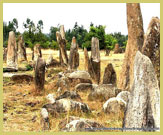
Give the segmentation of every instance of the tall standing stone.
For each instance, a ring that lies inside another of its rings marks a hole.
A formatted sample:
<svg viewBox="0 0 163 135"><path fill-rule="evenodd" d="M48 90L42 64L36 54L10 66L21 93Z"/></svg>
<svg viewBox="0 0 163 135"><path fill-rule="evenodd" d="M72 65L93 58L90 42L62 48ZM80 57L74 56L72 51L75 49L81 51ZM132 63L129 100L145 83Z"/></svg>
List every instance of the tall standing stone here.
<svg viewBox="0 0 163 135"><path fill-rule="evenodd" d="M105 69L103 79L103 84L111 84L116 85L116 73L114 69L112 64L110 62Z"/></svg>
<svg viewBox="0 0 163 135"><path fill-rule="evenodd" d="M74 37L73 36L70 50L69 59L69 68L70 70L77 69L77 68L79 65L79 59L78 46L76 42L76 38Z"/></svg>
<svg viewBox="0 0 163 135"><path fill-rule="evenodd" d="M17 69L17 46L16 42L15 33L12 31L10 32L9 33L8 45L7 50L7 66L8 68L12 68Z"/></svg>
<svg viewBox="0 0 163 135"><path fill-rule="evenodd" d="M123 127L128 128L143 128L141 129L144 130L155 130L153 129L143 129L144 128L160 128L160 94L157 77L156 76L153 65L150 59L146 56L142 54L138 51L136 54L134 64L134 80L133 85L131 91L131 95L130 95L127 107L125 114Z"/></svg>
<svg viewBox="0 0 163 135"><path fill-rule="evenodd" d="M41 59L42 55L41 48L40 44L36 44L34 47L33 51L33 55L34 59L33 57L34 61L38 61L36 60L40 57Z"/></svg>
<svg viewBox="0 0 163 135"><path fill-rule="evenodd" d="M35 81L35 87L36 91L39 91L44 89L45 75L45 69L46 63L42 58L38 57L35 65L35 79L34 77Z"/></svg>
<svg viewBox="0 0 163 135"><path fill-rule="evenodd" d="M122 53L122 50L119 46L119 44L115 44L114 50L114 54L121 53Z"/></svg>
<svg viewBox="0 0 163 135"><path fill-rule="evenodd" d="M56 34L57 41L59 45L59 53L60 57L59 55L60 61L61 64L65 64L68 65L68 56L66 50L66 42L65 35L64 26L62 25L61 24L60 31L61 32L57 31Z"/></svg>
<svg viewBox="0 0 163 135"><path fill-rule="evenodd" d="M118 84L118 88L123 89L129 90L131 88L133 81L133 74L134 58L136 54L136 52L142 48L144 39L143 23L142 16L141 12L140 5L139 3L135 3L133 4L127 4L127 17L128 35L128 40L126 48L124 61L122 67L122 68L119 79Z"/></svg>
<svg viewBox="0 0 163 135"><path fill-rule="evenodd" d="M26 61L27 60L26 53L26 49L24 44L24 40L21 34L18 39L18 61Z"/></svg>
<svg viewBox="0 0 163 135"><path fill-rule="evenodd" d="M89 57L88 53L87 48L84 47L84 63L85 65L84 66L86 71L88 71L89 65Z"/></svg>
<svg viewBox="0 0 163 135"><path fill-rule="evenodd" d="M150 22L149 24L145 38L144 44L142 48L142 53L150 58L150 60L151 60L155 70L156 75L157 73L157 77L159 84L160 87L160 22L159 18L155 17L153 17Z"/></svg>
<svg viewBox="0 0 163 135"><path fill-rule="evenodd" d="M99 84L100 80L100 55L99 42L98 38L92 37L91 46L91 56L90 61L89 70L88 70L92 78L95 82Z"/></svg>

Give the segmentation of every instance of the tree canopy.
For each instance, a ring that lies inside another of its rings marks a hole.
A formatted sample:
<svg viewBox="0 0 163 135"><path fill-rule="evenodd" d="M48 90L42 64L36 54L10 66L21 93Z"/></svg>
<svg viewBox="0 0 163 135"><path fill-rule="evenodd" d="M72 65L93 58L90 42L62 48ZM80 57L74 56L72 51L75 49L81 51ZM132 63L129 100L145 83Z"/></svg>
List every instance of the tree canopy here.
<svg viewBox="0 0 163 135"><path fill-rule="evenodd" d="M106 49L112 50L117 42L120 46L121 47L125 48L127 42L128 36L121 34L121 32L116 33L106 34L105 31L106 26L101 25L95 26L91 21L89 31L86 30L83 25L79 26L77 22L75 22L74 27L65 31L67 49L70 49L71 43L73 37L76 37L77 42L80 48L82 48L86 47L88 50L91 49L91 41L92 37L96 37L99 39L99 43L100 49ZM56 32L60 30L59 29L60 25L50 27L49 33L46 34L42 32L44 24L42 20L39 20L37 24L36 24L29 18L27 18L25 22L23 24L24 31L25 32L21 33L17 31L18 27L18 22L16 18L12 19L14 20L7 22L9 23L3 22L3 37L4 41L3 43L5 48L7 46L7 42L9 33L10 31L14 31L16 33L16 37L18 37L19 34L22 34L25 42L26 47L28 47L33 48L36 43L40 43L41 47L43 48L47 48L58 49L58 44L56 40Z"/></svg>

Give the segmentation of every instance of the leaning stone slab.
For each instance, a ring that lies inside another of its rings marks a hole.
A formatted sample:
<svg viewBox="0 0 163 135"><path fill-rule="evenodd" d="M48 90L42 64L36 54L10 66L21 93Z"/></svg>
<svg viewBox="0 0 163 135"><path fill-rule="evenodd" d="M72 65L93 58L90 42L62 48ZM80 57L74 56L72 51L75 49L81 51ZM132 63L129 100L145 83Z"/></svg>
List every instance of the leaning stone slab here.
<svg viewBox="0 0 163 135"><path fill-rule="evenodd" d="M131 93L128 103L124 119L124 122L123 127L128 128L141 128L141 130L146 131L153 131L157 130L153 128L160 128L160 92L156 75L153 65L150 59L146 56L142 54L138 51L136 54L134 62L134 81L132 86Z"/></svg>

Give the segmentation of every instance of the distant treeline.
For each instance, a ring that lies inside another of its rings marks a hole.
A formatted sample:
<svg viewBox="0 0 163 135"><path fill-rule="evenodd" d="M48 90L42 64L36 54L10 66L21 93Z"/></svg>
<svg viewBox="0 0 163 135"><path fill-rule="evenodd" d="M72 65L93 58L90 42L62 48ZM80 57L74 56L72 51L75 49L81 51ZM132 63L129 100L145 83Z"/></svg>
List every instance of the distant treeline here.
<svg viewBox="0 0 163 135"><path fill-rule="evenodd" d="M44 34L42 31L43 27L43 21L41 20L39 20L36 26L33 21L27 17L26 22L23 23L24 32L22 33L21 33L17 31L18 27L18 22L16 18L12 19L14 20L7 22L9 23L3 22L3 46L6 47L7 47L8 37L10 31L14 31L16 35L17 38L18 36L18 35L22 34L24 38L25 46L28 47L33 48L33 46L37 43L39 43L43 49L44 48L58 49L58 44L56 40L56 31L60 31L59 30L60 25L56 26L57 27L51 26L50 31L48 34ZM106 34L105 31L105 26L99 25L100 26L96 26L92 23L91 22L89 31L86 30L83 25L79 26L77 22L76 22L73 28L66 31L65 30L65 34L67 42L67 49L70 49L72 37L76 37L78 44L80 48L86 47L89 50L91 47L91 38L93 37L97 37L99 40L100 49L107 49L112 50L114 47L117 42L120 46L120 47L125 48L126 46L127 41L128 37L127 35L124 35L119 32L118 33Z"/></svg>

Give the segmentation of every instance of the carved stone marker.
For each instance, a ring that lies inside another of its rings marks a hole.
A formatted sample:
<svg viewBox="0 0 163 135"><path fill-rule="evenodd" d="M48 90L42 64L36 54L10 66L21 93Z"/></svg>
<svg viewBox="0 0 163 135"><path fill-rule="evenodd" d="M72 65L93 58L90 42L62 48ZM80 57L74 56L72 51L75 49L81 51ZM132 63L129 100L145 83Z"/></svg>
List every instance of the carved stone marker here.
<svg viewBox="0 0 163 135"><path fill-rule="evenodd" d="M45 69L46 63L42 58L38 57L38 58L35 65L35 79L34 77L35 81L35 88L37 92L44 89L45 75Z"/></svg>
<svg viewBox="0 0 163 135"><path fill-rule="evenodd" d="M18 61L22 62L20 61L26 61L27 60L26 53L26 49L24 44L24 40L21 34L18 38Z"/></svg>
<svg viewBox="0 0 163 135"><path fill-rule="evenodd" d="M38 61L36 60L40 57L42 57L41 47L40 44L36 44L34 47L33 53L34 57L34 61Z"/></svg>
<svg viewBox="0 0 163 135"><path fill-rule="evenodd" d="M66 50L66 43L65 34L64 27L62 24L60 27L60 32L58 31L57 30L56 35L57 41L59 45L59 53L60 57L59 55L60 61L61 64L65 64L68 65L68 58Z"/></svg>
<svg viewBox="0 0 163 135"><path fill-rule="evenodd" d="M160 22L159 18L155 17L153 17L150 22L149 24L145 38L144 44L142 48L142 53L150 58L150 60L151 60L155 70L156 75L157 73L157 77L159 84L160 87Z"/></svg>
<svg viewBox="0 0 163 135"><path fill-rule="evenodd" d="M105 69L103 79L103 84L111 84L116 85L116 73L111 63L109 63Z"/></svg>
<svg viewBox="0 0 163 135"><path fill-rule="evenodd" d="M75 36L74 38L73 36L70 50L69 59L69 70L77 69L77 68L79 65L79 59L78 46L76 42Z"/></svg>
<svg viewBox="0 0 163 135"><path fill-rule="evenodd" d="M17 46L16 42L15 33L12 31L10 32L9 33L8 45L7 50L7 68L12 68L17 69Z"/></svg>
<svg viewBox="0 0 163 135"><path fill-rule="evenodd" d="M140 4L139 3L136 3L132 4L127 4L127 16L128 34L128 40L126 48L124 60L118 83L118 88L125 90L125 89L128 90L131 88L133 81L133 72L134 60L137 50L141 50L142 46L143 46L144 38L143 22L142 17L140 6Z"/></svg>
<svg viewBox="0 0 163 135"><path fill-rule="evenodd" d="M124 119L124 123L123 127L128 128L143 128L140 130L145 130L150 131L157 130L155 129L148 129L151 128L160 128L160 94L157 77L156 76L151 60L146 56L142 54L138 51L136 54L134 64L134 80L133 85L131 91L131 95L130 95Z"/></svg>
<svg viewBox="0 0 163 135"><path fill-rule="evenodd" d="M88 53L87 48L84 48L84 61L85 65L83 66L85 66L85 70L88 71L89 65L89 57Z"/></svg>
<svg viewBox="0 0 163 135"><path fill-rule="evenodd" d="M99 42L98 38L92 37L91 46L91 56L89 64L89 70L88 70L92 78L95 82L99 84L100 80L100 55Z"/></svg>
<svg viewBox="0 0 163 135"><path fill-rule="evenodd" d="M114 54L121 53L122 53L122 48L119 47L119 44L115 44L114 50Z"/></svg>

